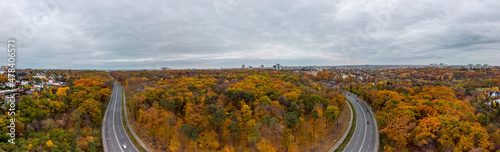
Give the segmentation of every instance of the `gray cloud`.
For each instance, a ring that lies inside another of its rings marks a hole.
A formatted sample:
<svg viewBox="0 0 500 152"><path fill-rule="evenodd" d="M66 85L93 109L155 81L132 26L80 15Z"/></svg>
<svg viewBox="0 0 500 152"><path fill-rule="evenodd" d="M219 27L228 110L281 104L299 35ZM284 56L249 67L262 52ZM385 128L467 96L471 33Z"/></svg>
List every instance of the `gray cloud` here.
<svg viewBox="0 0 500 152"><path fill-rule="evenodd" d="M280 63L287 65L335 65L358 64L425 64L437 62L452 64L485 63L499 66L500 30L500 14L497 10L500 2L492 0L462 0L451 3L446 1L360 0L353 1L341 0L332 1L322 0L315 1L297 0L254 1L246 0L206 0L193 2L178 0L156 1L100 1L94 0L75 2L69 2L57 0L45 0L40 3L32 3L26 1L8 1L0 4L2 10L0 28L1 45L6 46L7 38L16 38L18 42L18 68L65 68L88 69L129 69L158 68L162 66L177 68L206 68L239 67L243 64L256 66ZM1 54L2 58L7 59L6 54Z"/></svg>

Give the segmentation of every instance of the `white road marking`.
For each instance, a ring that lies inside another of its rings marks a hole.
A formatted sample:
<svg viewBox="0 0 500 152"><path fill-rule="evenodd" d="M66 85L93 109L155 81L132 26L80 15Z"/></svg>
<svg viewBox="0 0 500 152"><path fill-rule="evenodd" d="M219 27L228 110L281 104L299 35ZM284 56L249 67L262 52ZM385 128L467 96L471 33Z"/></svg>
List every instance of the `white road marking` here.
<svg viewBox="0 0 500 152"><path fill-rule="evenodd" d="M115 121L115 115L113 112L113 123L112 123L114 135L118 144L119 145L120 145L120 143L116 134L116 129L114 123L115 125L114 119ZM117 102L115 102L115 106L113 107L114 111L113 109L114 112L116 110L116 106ZM119 147L122 152L123 150L121 146L119 146L117 147ZM117 95L116 94L116 93L115 93L112 98ZM115 86L116 88L116 83ZM115 90L114 92L116 92Z"/></svg>
<svg viewBox="0 0 500 152"><path fill-rule="evenodd" d="M363 138L362 143L358 152L360 152L362 150L366 136L367 125L369 124L365 124L365 130ZM357 104L360 108L363 114L364 120L367 120L366 117L365 113L363 109L363 107L362 109L360 105L357 101Z"/></svg>

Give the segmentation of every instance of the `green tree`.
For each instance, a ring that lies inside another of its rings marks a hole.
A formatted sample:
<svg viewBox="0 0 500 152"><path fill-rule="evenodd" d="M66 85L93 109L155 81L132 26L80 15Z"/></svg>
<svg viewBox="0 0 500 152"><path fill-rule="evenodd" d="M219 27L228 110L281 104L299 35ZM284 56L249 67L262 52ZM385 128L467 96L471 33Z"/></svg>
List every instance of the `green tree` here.
<svg viewBox="0 0 500 152"><path fill-rule="evenodd" d="M230 113L231 123L225 128L228 129L230 131L232 139L233 139L233 148L235 145L235 139L239 138L238 137L238 133L240 133L240 130L238 125L241 121L232 113Z"/></svg>
<svg viewBox="0 0 500 152"><path fill-rule="evenodd" d="M338 117L340 113L340 109L339 108L335 106L329 105L326 109L324 115L327 119L333 121L337 120L337 126L338 124Z"/></svg>
<svg viewBox="0 0 500 152"><path fill-rule="evenodd" d="M296 126L299 122L300 121L298 116L297 112L287 112L284 117L285 120L285 124L287 127L292 129L296 127Z"/></svg>
<svg viewBox="0 0 500 152"><path fill-rule="evenodd" d="M226 115L224 111L225 110L219 110L217 111L213 114L211 119L209 120L212 122L216 125L218 132L219 139L218 139L220 143L221 141L221 133L222 129L221 128L223 123L227 116ZM217 148L220 150L220 147Z"/></svg>
<svg viewBox="0 0 500 152"><path fill-rule="evenodd" d="M264 104L267 105L271 105L272 103L271 99L267 96L263 96L259 98L259 102Z"/></svg>
<svg viewBox="0 0 500 152"><path fill-rule="evenodd" d="M197 141L199 130L199 128L195 126L192 126L188 124L182 124L181 127L183 131L183 132L187 137L195 142L195 149L197 152Z"/></svg>

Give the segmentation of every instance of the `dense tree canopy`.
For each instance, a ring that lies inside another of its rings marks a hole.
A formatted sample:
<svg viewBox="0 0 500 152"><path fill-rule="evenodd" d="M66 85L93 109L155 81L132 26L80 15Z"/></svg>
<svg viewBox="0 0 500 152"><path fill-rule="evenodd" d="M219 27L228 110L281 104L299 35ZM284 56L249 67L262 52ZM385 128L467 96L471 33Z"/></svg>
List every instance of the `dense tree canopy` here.
<svg viewBox="0 0 500 152"><path fill-rule="evenodd" d="M321 143L321 136L327 132L333 131L329 124L334 124L345 104L345 97L337 90L312 80L312 76L299 73L280 72L267 70L199 70L195 71L183 70L166 71L113 72L110 74L126 86L126 91L129 98L129 107L133 122L146 128L154 149L165 151L169 150L173 151L182 149L186 151L193 151L197 150L210 151L220 150L239 151L249 150L256 151L299 151L298 147L307 147L315 142ZM314 131L309 134L304 134L310 127L314 126ZM322 111L328 111L327 115Z"/></svg>
<svg viewBox="0 0 500 152"><path fill-rule="evenodd" d="M18 103L16 110L16 145L7 142L6 132L7 120L7 115L0 115L0 142L0 151L102 151L101 126L105 102L108 101L111 91L110 85L112 81L106 72L90 71L54 71L49 74L68 76L67 77L69 84L67 87L62 87L48 86L44 89L31 95L26 95L22 97Z"/></svg>
<svg viewBox="0 0 500 152"><path fill-rule="evenodd" d="M343 73L336 71L324 72L330 74L318 74L318 76L329 75L334 75L334 80L338 82L344 88L353 92L369 103L376 113L380 134L381 148L387 151L464 151L475 150L490 151L498 149L499 142L497 117L499 113L493 112L488 104L489 98L486 91L495 90L500 84L499 69L487 69L472 71L466 69L436 68L408 68L403 69L371 70L367 69L361 70L347 70ZM353 79L337 77L335 75L351 75ZM322 76L318 79L327 79Z"/></svg>

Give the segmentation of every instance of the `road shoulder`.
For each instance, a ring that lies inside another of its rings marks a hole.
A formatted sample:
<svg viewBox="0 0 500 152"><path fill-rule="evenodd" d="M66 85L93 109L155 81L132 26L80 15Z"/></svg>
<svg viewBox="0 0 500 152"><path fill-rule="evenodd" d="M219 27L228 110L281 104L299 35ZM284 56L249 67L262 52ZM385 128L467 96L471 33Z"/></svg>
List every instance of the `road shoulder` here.
<svg viewBox="0 0 500 152"><path fill-rule="evenodd" d="M351 104L347 103L347 104L350 109L350 118L348 127L346 128L343 135L339 141L338 139L338 142L327 152L333 152L342 144L349 133L352 126L353 120L353 107L352 109ZM345 101L348 102L350 101Z"/></svg>
<svg viewBox="0 0 500 152"><path fill-rule="evenodd" d="M124 92L124 87L122 87L119 83L119 85L122 89L122 97L123 101L122 105L123 109L122 109L124 113L124 119L125 119L128 130L129 131L126 131L128 135L127 138L131 134L143 149L148 152L152 152L147 145L142 142L142 141L136 134L132 128L128 119L126 107L126 100ZM132 142L135 144L137 143ZM134 146L138 147L135 145L134 145Z"/></svg>

